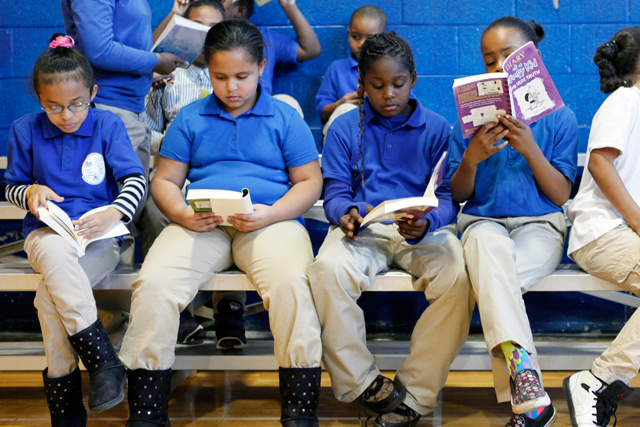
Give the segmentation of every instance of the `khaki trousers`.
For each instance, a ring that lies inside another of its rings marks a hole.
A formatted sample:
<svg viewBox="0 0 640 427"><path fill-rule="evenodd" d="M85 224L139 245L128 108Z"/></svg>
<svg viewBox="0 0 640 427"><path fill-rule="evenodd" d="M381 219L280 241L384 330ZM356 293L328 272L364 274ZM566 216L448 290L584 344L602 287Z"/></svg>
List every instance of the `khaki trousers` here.
<svg viewBox="0 0 640 427"><path fill-rule="evenodd" d="M100 240L90 244L82 258L78 257L75 248L49 227L44 227L31 232L25 241L24 248L33 269L42 274L43 277L37 288L34 304L37 309L42 332L48 369L48 377L53 378L69 375L78 365L78 357L68 340L67 336L76 334L93 324L98 318L97 310L92 288L116 268L120 255L119 241L115 238Z"/></svg>
<svg viewBox="0 0 640 427"><path fill-rule="evenodd" d="M314 258L307 230L297 221L291 220L273 224L256 231L245 233L229 227L218 227L206 233L193 232L175 223L169 224L161 233L150 250L138 276L134 283L129 327L120 352L120 358L129 369L164 370L172 367L175 357L174 353L179 323L179 313L191 302L201 286L219 272L227 269L235 263L247 276L261 296L265 307L269 312L270 325L274 338L275 355L280 367L319 367L322 351L319 324L307 277L308 268Z"/></svg>
<svg viewBox="0 0 640 427"><path fill-rule="evenodd" d="M437 408L437 395L446 382L450 366L466 340L474 304L463 260L461 247L452 226L444 227L426 235L418 245L409 245L399 234L395 224L374 224L360 231L357 241L348 240L339 227L332 227L309 271L309 278L322 328L323 362L330 375L335 397L344 402L352 402L365 390L380 372L371 353L367 347L364 314L356 302L362 292L368 290L375 276L394 265L412 274L415 290L424 292L430 304L417 323L412 334L410 355L397 372L396 378L407 388L408 394L404 403L424 415Z"/></svg>
<svg viewBox="0 0 640 427"><path fill-rule="evenodd" d="M513 341L527 350L538 369L539 377L542 381L530 326L522 294L556 269L562 258L566 233L566 226L563 213L558 212L536 217L523 217L491 218L462 214L458 220L458 227L462 235L461 240L468 272L478 306L487 347L491 355L496 394L499 402L510 401L509 373L500 345L504 342Z"/></svg>
<svg viewBox="0 0 640 427"><path fill-rule="evenodd" d="M569 255L579 266L593 276L610 282L630 292L640 296L640 236L629 226L621 225L590 243ZM628 385L633 378L637 375L640 368L640 311L636 310L610 346L603 354L594 361L591 369L593 374L607 383L611 383L617 380L621 380Z"/></svg>

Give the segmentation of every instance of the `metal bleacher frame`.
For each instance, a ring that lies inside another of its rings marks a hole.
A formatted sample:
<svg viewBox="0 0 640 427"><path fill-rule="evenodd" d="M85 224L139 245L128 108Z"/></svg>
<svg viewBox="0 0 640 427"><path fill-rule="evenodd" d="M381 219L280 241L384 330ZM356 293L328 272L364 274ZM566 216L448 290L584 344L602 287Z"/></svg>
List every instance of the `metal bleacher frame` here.
<svg viewBox="0 0 640 427"><path fill-rule="evenodd" d="M238 352L221 352L215 348L215 342L176 348L176 360L173 367L181 378L192 370L274 370L278 368L273 352L273 342L252 340L247 348ZM580 292L632 307L640 307L640 298L621 292L620 288L589 275L574 265L561 265L556 271L533 287L529 292ZM536 343L542 370L571 370L588 369L594 359L608 346L607 342L543 342ZM42 370L46 365L42 342L0 342L0 371L19 371ZM41 278L25 263L0 263L0 292L34 292ZM382 370L393 370L398 368L409 352L409 341L372 341L368 343L378 365ZM484 342L468 341L452 365L452 370L491 370L491 364ZM392 270L376 277L369 291L380 292L398 291L405 292L414 291L410 275L402 271ZM107 291L111 290L130 291L140 265L126 264L121 266L96 286L95 290ZM202 287L201 291L226 290L255 290L241 271L228 271L217 275ZM24 218L25 212L3 201L0 205L0 220L14 219L18 220ZM303 216L308 218L326 222L321 200ZM21 244L17 243L4 252L0 247L0 258L19 249ZM0 169L6 168L6 158L0 158ZM579 164L584 166L584 155L580 155Z"/></svg>

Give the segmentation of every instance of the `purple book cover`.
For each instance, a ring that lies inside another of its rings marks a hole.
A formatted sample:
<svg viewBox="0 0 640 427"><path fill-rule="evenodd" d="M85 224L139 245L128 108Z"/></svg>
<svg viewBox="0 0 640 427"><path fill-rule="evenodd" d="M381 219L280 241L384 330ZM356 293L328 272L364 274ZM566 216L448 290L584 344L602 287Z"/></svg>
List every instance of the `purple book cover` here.
<svg viewBox="0 0 640 427"><path fill-rule="evenodd" d="M504 68L505 73L491 73L467 77L454 80L453 91L464 139L471 138L483 126L488 123L497 121L496 115L512 114L516 119L528 125L562 107L564 104L543 63L537 49L531 41L515 51L505 59Z"/></svg>
<svg viewBox="0 0 640 427"><path fill-rule="evenodd" d="M529 42L514 52L505 60L504 69L507 74L513 112L512 115L517 119L529 125L565 105L564 104L533 42Z"/></svg>

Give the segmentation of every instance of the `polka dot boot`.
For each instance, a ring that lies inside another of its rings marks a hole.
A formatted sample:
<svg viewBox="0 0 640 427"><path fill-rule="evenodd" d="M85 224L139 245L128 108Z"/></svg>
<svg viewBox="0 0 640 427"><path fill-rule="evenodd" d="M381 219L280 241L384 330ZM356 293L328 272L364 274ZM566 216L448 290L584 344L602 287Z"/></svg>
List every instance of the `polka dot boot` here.
<svg viewBox="0 0 640 427"><path fill-rule="evenodd" d="M307 368L281 368L279 370L280 392L283 401L282 405L281 422L284 427L318 427L318 423L317 412L319 400L321 373L321 367Z"/></svg>
<svg viewBox="0 0 640 427"><path fill-rule="evenodd" d="M79 368L76 368L72 373L63 377L55 378L49 378L47 375L48 369L43 370L43 379L47 402L50 412L52 427L83 427L87 426L87 413L82 401L81 377Z"/></svg>
<svg viewBox="0 0 640 427"><path fill-rule="evenodd" d="M150 370L139 369L128 371L128 393L129 409L130 415L126 427L170 427L168 413L169 396L171 389L171 369L163 370Z"/></svg>

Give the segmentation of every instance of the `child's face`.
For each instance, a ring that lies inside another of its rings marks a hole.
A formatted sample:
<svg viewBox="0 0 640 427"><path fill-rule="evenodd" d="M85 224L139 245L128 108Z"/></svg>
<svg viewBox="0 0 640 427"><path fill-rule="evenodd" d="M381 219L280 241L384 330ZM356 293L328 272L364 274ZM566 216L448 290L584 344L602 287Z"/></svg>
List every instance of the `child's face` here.
<svg viewBox="0 0 640 427"><path fill-rule="evenodd" d="M381 22L377 19L369 19L356 17L352 21L348 31L348 39L351 51L355 58L359 60L359 54L360 48L366 39L385 30L381 28Z"/></svg>
<svg viewBox="0 0 640 427"><path fill-rule="evenodd" d="M97 92L97 84L91 89L86 86L82 80L69 79L67 80L62 80L49 84L42 84L38 85L37 96L42 107L58 106L68 106L81 103L91 103ZM48 119L57 127L65 133L73 133L77 131L85 120L88 114L88 108L78 112L71 112L68 108L64 108L62 112L54 114L47 114Z"/></svg>
<svg viewBox="0 0 640 427"><path fill-rule="evenodd" d="M222 101L225 111L235 117L249 110L255 103L259 78L264 69L265 59L259 64L255 62L243 48L239 48L229 51L217 51L212 55L208 64L213 90L217 97Z"/></svg>
<svg viewBox="0 0 640 427"><path fill-rule="evenodd" d="M240 6L238 3L234 3L233 0L223 0L223 4L226 14L226 18L229 19L243 18L246 12L246 8L244 6Z"/></svg>
<svg viewBox="0 0 640 427"><path fill-rule="evenodd" d="M503 68L504 60L513 52L528 42L527 38L522 35L519 31L513 28L497 27L487 32L481 40L481 50L483 57L486 73L503 72Z"/></svg>
<svg viewBox="0 0 640 427"><path fill-rule="evenodd" d="M186 18L204 25L211 27L216 24L224 20L224 18L220 12L216 9L212 7L206 6L202 6L191 10ZM195 66L202 67L206 66L206 62L204 59L204 55L200 54L196 60L193 61Z"/></svg>
<svg viewBox="0 0 640 427"><path fill-rule="evenodd" d="M408 103L410 96L411 89L416 85L417 77L415 72L411 73L404 65L400 59L396 57L385 57L373 62L370 68L364 75L364 83L369 101L374 109L380 114L385 117L392 117L411 113L411 107Z"/></svg>

